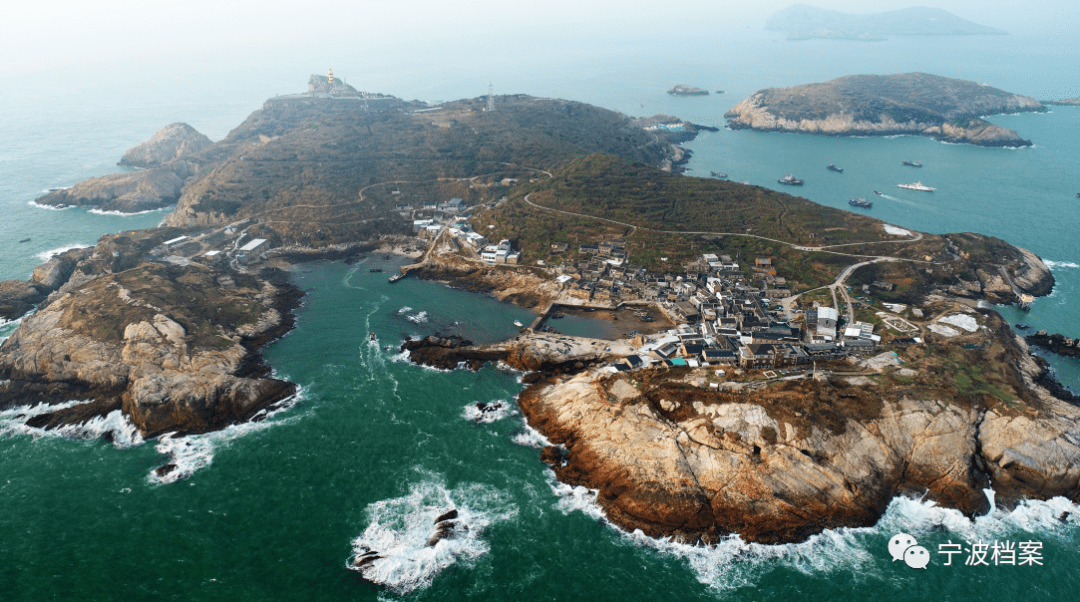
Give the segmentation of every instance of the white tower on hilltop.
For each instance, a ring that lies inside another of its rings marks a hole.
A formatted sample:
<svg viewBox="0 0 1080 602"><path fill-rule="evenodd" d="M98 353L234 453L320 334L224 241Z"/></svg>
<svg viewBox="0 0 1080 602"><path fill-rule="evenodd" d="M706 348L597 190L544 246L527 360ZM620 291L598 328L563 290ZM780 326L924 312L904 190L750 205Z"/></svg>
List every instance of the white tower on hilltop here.
<svg viewBox="0 0 1080 602"><path fill-rule="evenodd" d="M331 67L329 70L328 78L328 82L329 84L333 84L334 80L333 72Z"/></svg>
<svg viewBox="0 0 1080 602"><path fill-rule="evenodd" d="M493 112L495 109L493 93L493 86L489 81L489 88L487 100L487 109L485 109L489 112Z"/></svg>

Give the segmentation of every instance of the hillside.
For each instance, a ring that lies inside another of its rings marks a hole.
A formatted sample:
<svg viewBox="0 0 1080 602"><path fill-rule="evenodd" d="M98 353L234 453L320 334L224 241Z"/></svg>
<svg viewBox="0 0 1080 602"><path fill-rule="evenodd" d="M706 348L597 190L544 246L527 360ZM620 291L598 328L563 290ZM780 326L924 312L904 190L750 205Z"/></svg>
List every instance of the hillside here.
<svg viewBox="0 0 1080 602"><path fill-rule="evenodd" d="M1001 35L1007 32L968 21L940 8L912 7L889 11L859 14L824 9L804 4L795 4L773 14L766 21L766 29L789 32L789 39L808 39L813 38L867 40L881 40L886 35L923 35L946 36L979 35Z"/></svg>
<svg viewBox="0 0 1080 602"><path fill-rule="evenodd" d="M1031 142L1023 139L1014 131L991 124L980 117L986 115L1045 111L1045 107L1036 99L1007 92L982 84L922 73L907 73L891 75L852 75L825 82L782 88L769 88L756 92L725 114L729 126L735 129L753 129L763 131L782 131L842 136L864 135L921 135L948 142L1007 147L1030 146Z"/></svg>

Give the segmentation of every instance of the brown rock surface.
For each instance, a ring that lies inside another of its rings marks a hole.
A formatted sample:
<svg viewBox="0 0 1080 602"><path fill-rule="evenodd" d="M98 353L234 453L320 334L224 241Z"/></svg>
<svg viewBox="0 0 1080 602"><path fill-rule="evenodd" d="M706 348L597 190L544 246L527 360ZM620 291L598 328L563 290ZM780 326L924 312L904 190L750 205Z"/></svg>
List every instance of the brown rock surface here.
<svg viewBox="0 0 1080 602"><path fill-rule="evenodd" d="M167 166L139 171L116 173L84 181L70 188L53 191L34 201L39 204L56 206L93 205L104 211L115 211L130 213L155 209L174 204L179 198L186 179L195 172L194 166L185 162L175 162Z"/></svg>
<svg viewBox="0 0 1080 602"><path fill-rule="evenodd" d="M625 529L639 529L651 536L709 542L733 532L748 540L767 543L799 541L826 528L874 524L893 497L906 493L923 495L971 515L985 510L988 504L982 490L992 482L1000 501L1061 495L1080 500L1080 410L1043 394L1036 411L1022 412L969 395L961 400L881 396L876 389L838 383L795 382L743 395L706 391L678 382L678 377L657 369L612 376L580 374L567 379L550 378L525 390L518 401L530 424L567 452L544 455L561 481L600 490L598 500L611 520Z"/></svg>
<svg viewBox="0 0 1080 602"><path fill-rule="evenodd" d="M159 130L147 141L127 151L119 162L120 165L139 167L149 167L161 165L177 159L186 157L211 145L212 141L189 125L185 123L173 123Z"/></svg>

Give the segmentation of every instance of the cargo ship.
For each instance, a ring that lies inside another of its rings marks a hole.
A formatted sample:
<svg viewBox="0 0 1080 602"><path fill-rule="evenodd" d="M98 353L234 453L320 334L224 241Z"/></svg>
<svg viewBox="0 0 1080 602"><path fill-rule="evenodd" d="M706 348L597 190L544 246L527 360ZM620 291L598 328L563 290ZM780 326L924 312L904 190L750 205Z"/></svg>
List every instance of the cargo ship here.
<svg viewBox="0 0 1080 602"><path fill-rule="evenodd" d="M903 184L903 183L896 185L900 188L919 191L932 192L937 189L931 187L925 186L921 182Z"/></svg>

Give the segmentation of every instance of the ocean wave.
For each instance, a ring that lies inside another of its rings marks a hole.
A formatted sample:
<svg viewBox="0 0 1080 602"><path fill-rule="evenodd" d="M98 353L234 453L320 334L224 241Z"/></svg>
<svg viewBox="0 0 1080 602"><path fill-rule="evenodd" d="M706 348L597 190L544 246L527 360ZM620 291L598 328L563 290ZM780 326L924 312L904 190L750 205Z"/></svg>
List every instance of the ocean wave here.
<svg viewBox="0 0 1080 602"><path fill-rule="evenodd" d="M371 503L367 508L368 526L352 543L353 553L346 566L361 573L366 579L401 594L428 587L441 571L456 563L470 567L481 556L489 552L490 546L484 538L484 532L490 525L511 519L519 513L508 494L489 485L468 483L449 489L441 477L427 474L425 480L412 486L406 496ZM442 524L449 530L440 537L435 537L436 518L451 510L457 510L457 517ZM366 557L374 559L362 561Z"/></svg>
<svg viewBox="0 0 1080 602"><path fill-rule="evenodd" d="M34 201L29 201L27 204L32 207L40 209L51 210L56 211L60 211L68 209L75 207L75 205L69 205L62 207L53 206L49 205L39 204Z"/></svg>
<svg viewBox="0 0 1080 602"><path fill-rule="evenodd" d="M546 438L543 434L529 425L523 419L522 424L522 430L512 435L511 439L513 443L527 447L540 448L552 446L552 442Z"/></svg>
<svg viewBox="0 0 1080 602"><path fill-rule="evenodd" d="M405 319L415 324L420 324L428 322L428 313L425 311L421 311L414 314L405 316Z"/></svg>
<svg viewBox="0 0 1080 602"><path fill-rule="evenodd" d="M778 562L807 575L816 577L835 572L864 576L872 574L875 562L884 567L891 563L886 547L889 537L900 532L912 534L927 543L951 541L967 542L980 540L985 542L1013 538L1056 538L1067 540L1080 522L1080 506L1060 496L1046 501L1024 500L1010 511L995 507L993 490L984 490L991 504L990 512L970 520L958 510L941 507L932 501L901 496L894 498L877 524L871 527L829 529L796 544L767 545L746 542L736 535L727 537L712 546L686 544L646 536L639 530L628 532L611 525L622 537L624 542L685 560L700 582L716 590L729 590L753 585ZM556 506L565 514L579 512L610 524L597 501L597 492L583 487L573 487L557 481L552 474L552 491L557 497Z"/></svg>
<svg viewBox="0 0 1080 602"><path fill-rule="evenodd" d="M507 418L515 412L513 404L501 399L486 403L472 403L465 406L463 412L464 417L468 420L480 424L489 424Z"/></svg>
<svg viewBox="0 0 1080 602"><path fill-rule="evenodd" d="M46 262L55 256L71 250L91 247L92 245L77 243L73 243L64 246L40 252L34 256L44 262Z"/></svg>
<svg viewBox="0 0 1080 602"><path fill-rule="evenodd" d="M1074 262L1064 261L1060 261L1045 260L1044 258L1043 262L1046 266L1052 270L1059 268L1080 268L1080 264Z"/></svg>
<svg viewBox="0 0 1080 602"><path fill-rule="evenodd" d="M412 311L413 307L405 306L400 308L397 312L398 315L401 315L406 314L411 311Z"/></svg>
<svg viewBox="0 0 1080 602"><path fill-rule="evenodd" d="M126 449L140 445L144 441L133 423L119 410L114 410L105 416L98 416L80 424L66 425L53 429L45 429L26 425L27 421L33 417L85 404L87 400L73 400L59 405L37 404L33 406L21 406L0 412L0 436L27 435L36 439L44 437L59 437L76 440L91 440L108 437L115 448Z"/></svg>
<svg viewBox="0 0 1080 602"><path fill-rule="evenodd" d="M296 417L285 420L270 421L269 418L290 409L305 399L302 386L294 395L269 411L264 409L258 413L249 421L232 425L220 430L197 435L178 435L171 433L159 437L154 449L167 458L166 464L148 473L147 479L154 484L166 485L186 479L199 470L212 464L215 452L237 439L246 435L264 430L273 426L292 422Z"/></svg>
<svg viewBox="0 0 1080 602"><path fill-rule="evenodd" d="M158 212L162 211L171 210L173 206L167 206L158 208L133 212L109 211L103 210L96 208L90 209L88 213L111 216L120 216L122 217L140 215Z"/></svg>

